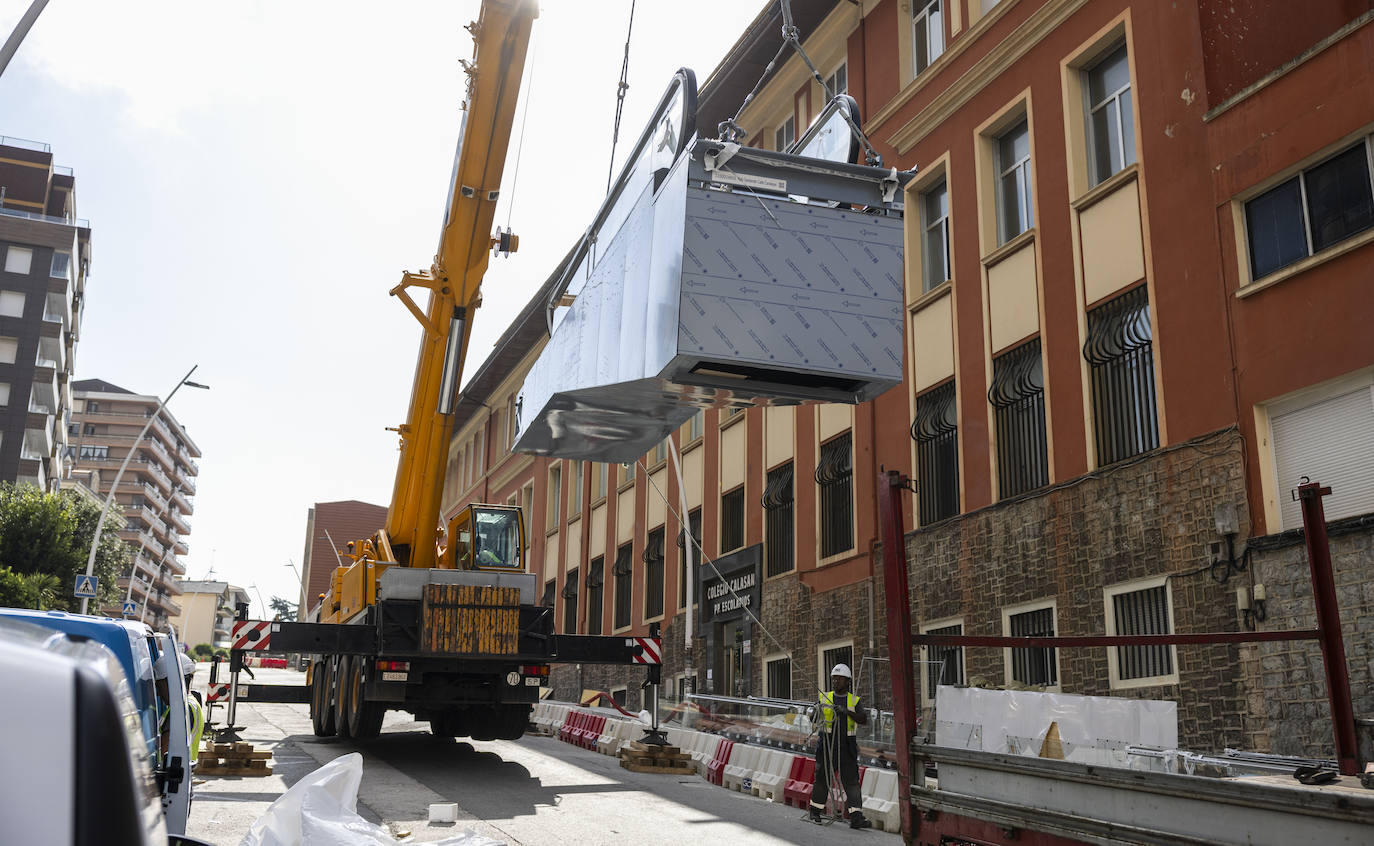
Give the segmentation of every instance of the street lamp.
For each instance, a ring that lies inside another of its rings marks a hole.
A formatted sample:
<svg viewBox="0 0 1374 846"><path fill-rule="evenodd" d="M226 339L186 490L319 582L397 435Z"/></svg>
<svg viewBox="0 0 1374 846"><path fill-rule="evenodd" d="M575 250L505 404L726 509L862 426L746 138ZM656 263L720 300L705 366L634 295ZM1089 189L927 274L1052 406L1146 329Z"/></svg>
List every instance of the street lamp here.
<svg viewBox="0 0 1374 846"><path fill-rule="evenodd" d="M114 498L117 487L128 465L134 456L141 441L172 397L182 385L208 390L209 386L191 381L189 378L199 366L195 364L160 403L153 414L148 417L147 421L124 459L111 484L95 529L88 557L86 577L92 576L103 525ZM83 615L88 613L89 598L83 596L81 610Z"/></svg>
<svg viewBox="0 0 1374 846"><path fill-rule="evenodd" d="M257 595L260 605L263 610L263 616L261 619L265 620L268 619L267 615L269 610L267 604L263 601L261 593L256 584L253 584L249 586Z"/></svg>

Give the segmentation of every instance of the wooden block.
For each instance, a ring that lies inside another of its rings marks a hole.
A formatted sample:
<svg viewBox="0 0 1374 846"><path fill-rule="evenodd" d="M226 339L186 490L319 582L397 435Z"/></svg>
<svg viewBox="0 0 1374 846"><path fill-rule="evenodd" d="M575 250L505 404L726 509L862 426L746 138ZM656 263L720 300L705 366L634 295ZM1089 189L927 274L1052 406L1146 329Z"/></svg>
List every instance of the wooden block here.
<svg viewBox="0 0 1374 846"><path fill-rule="evenodd" d="M237 742L233 744L233 751L236 753L251 753L253 750L253 744L246 742Z"/></svg>
<svg viewBox="0 0 1374 846"><path fill-rule="evenodd" d="M265 751L255 751L248 756L252 760L271 760L273 756L273 752L269 750Z"/></svg>
<svg viewBox="0 0 1374 846"><path fill-rule="evenodd" d="M620 760L621 767L633 772L641 773L664 774L675 774L682 775L695 773L695 769L686 767L674 767L647 765L638 764L625 760Z"/></svg>

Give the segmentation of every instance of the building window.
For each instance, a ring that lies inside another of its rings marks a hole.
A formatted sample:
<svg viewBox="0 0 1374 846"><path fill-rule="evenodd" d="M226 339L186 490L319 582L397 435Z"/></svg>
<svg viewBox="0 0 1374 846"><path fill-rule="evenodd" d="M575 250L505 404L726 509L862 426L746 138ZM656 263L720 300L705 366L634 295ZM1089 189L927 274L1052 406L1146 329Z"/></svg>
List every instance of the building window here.
<svg viewBox="0 0 1374 846"><path fill-rule="evenodd" d="M645 618L650 619L662 616L664 612L664 562L665 528L661 526L649 532L643 556L645 563Z"/></svg>
<svg viewBox="0 0 1374 846"><path fill-rule="evenodd" d="M0 382L0 407L8 406L10 397L10 384L6 382ZM74 426L78 424L70 424Z"/></svg>
<svg viewBox="0 0 1374 846"><path fill-rule="evenodd" d="M1157 584L1142 589L1110 591L1105 594L1108 602L1109 635L1159 635L1172 633L1168 592L1165 582L1161 578ZM1169 683L1175 675L1174 647L1170 645L1115 646L1109 662L1113 682Z"/></svg>
<svg viewBox="0 0 1374 846"><path fill-rule="evenodd" d="M744 546L744 488L740 487L721 496L721 534L720 553L724 554Z"/></svg>
<svg viewBox="0 0 1374 846"><path fill-rule="evenodd" d="M79 460L108 460L108 446L83 446L80 447Z"/></svg>
<svg viewBox="0 0 1374 846"><path fill-rule="evenodd" d="M0 317L22 317L26 297L23 292L9 291L0 291Z"/></svg>
<svg viewBox="0 0 1374 846"><path fill-rule="evenodd" d="M828 97L833 98L838 95L847 93L848 89L847 84L847 63L842 62L835 71L828 76L825 81L825 85Z"/></svg>
<svg viewBox="0 0 1374 846"><path fill-rule="evenodd" d="M12 338L0 337L0 363L5 363L12 364L16 362L18 351L18 338Z"/></svg>
<svg viewBox="0 0 1374 846"><path fill-rule="evenodd" d="M702 437L704 430L704 412L698 409L683 427L685 432L684 445L690 444L696 441Z"/></svg>
<svg viewBox="0 0 1374 846"><path fill-rule="evenodd" d="M629 462L620 465L618 488L632 484L635 478L637 462Z"/></svg>
<svg viewBox="0 0 1374 846"><path fill-rule="evenodd" d="M846 433L820 446L820 458L815 473L815 479L820 489L820 552L822 559L853 548L852 482L852 433Z"/></svg>
<svg viewBox="0 0 1374 846"><path fill-rule="evenodd" d="M666 461L668 452L668 442L665 440L658 443L653 449L651 463L655 465Z"/></svg>
<svg viewBox="0 0 1374 846"><path fill-rule="evenodd" d="M922 245L923 271L923 292L929 292L951 278L949 256L949 235L947 182L943 181L921 195L921 208L923 232Z"/></svg>
<svg viewBox="0 0 1374 846"><path fill-rule="evenodd" d="M932 701L936 699L938 685L964 685L965 679L963 648L959 646L941 645L925 646L927 655L926 674L926 685L927 699ZM957 636L963 634L961 623L957 623L923 630L923 634Z"/></svg>
<svg viewBox="0 0 1374 846"><path fill-rule="evenodd" d="M627 543L618 548L614 566L615 590L614 626L617 630L630 626L632 618L631 607L633 566L632 561L632 545Z"/></svg>
<svg viewBox="0 0 1374 846"><path fill-rule="evenodd" d="M921 525L927 525L958 514L960 510L956 396L955 382L951 381L916 398L916 415L910 431L917 448L917 474L918 516Z"/></svg>
<svg viewBox="0 0 1374 846"><path fill-rule="evenodd" d="M50 276L66 278L69 274L70 262L70 253L59 251L54 251L51 262L50 269Z"/></svg>
<svg viewBox="0 0 1374 846"><path fill-rule="evenodd" d="M591 635L601 635L603 611L604 557L599 556L591 561L586 582L587 586L587 633Z"/></svg>
<svg viewBox="0 0 1374 846"><path fill-rule="evenodd" d="M529 483L522 488L520 505L522 513L523 521L525 526L531 528L533 493L533 483Z"/></svg>
<svg viewBox="0 0 1374 846"><path fill-rule="evenodd" d="M691 554L695 571L699 574L702 566L702 550L701 546L702 528L702 509L699 507L690 511L688 519L693 540ZM685 541L684 535L680 529L677 539L679 554L679 607L685 608L687 603L688 576L687 571ZM695 578L691 586L693 604L699 603L700 589L700 578Z"/></svg>
<svg viewBox="0 0 1374 846"><path fill-rule="evenodd" d="M1048 484L1048 472L1043 375L1040 350L1041 344L1038 338L993 359L993 378L988 397L995 410L996 441L1000 498L1005 499Z"/></svg>
<svg viewBox="0 0 1374 846"><path fill-rule="evenodd" d="M1090 368L1094 423L1098 464L1104 466L1159 447L1158 438L1148 294L1146 286L1142 285L1086 313L1089 333L1083 351Z"/></svg>
<svg viewBox="0 0 1374 846"><path fill-rule="evenodd" d="M565 583L562 594L564 600L563 633L570 634L577 632L577 607L578 575L577 571L570 571L566 576Z"/></svg>
<svg viewBox="0 0 1374 846"><path fill-rule="evenodd" d="M1246 203L1245 211L1252 276L1257 279L1334 245L1374 226L1374 189L1370 178L1368 138L1320 163L1305 170Z"/></svg>
<svg viewBox="0 0 1374 846"><path fill-rule="evenodd" d="M820 685L818 690L825 691L831 689L831 672L836 664L844 664L850 668L852 674L856 673L854 664L852 641L822 645L819 650L820 658L818 665L818 672L820 676ZM854 690L854 684L851 678L851 690Z"/></svg>
<svg viewBox="0 0 1374 846"><path fill-rule="evenodd" d="M570 519L581 514L584 484L583 461L573 459L570 463L570 471L571 475L570 482L569 513Z"/></svg>
<svg viewBox="0 0 1374 846"><path fill-rule="evenodd" d="M768 473L761 504L764 510L765 528L765 545L764 552L766 576L773 576L792 571L794 567L794 465L789 461Z"/></svg>
<svg viewBox="0 0 1374 846"><path fill-rule="evenodd" d="M1087 71L1088 142L1093 184L1098 184L1136 161L1128 54L1124 43Z"/></svg>
<svg viewBox="0 0 1374 846"><path fill-rule="evenodd" d="M548 475L548 515L547 528L554 531L559 527L561 519L561 484L562 480L561 465L554 465L549 468Z"/></svg>
<svg viewBox="0 0 1374 846"><path fill-rule="evenodd" d="M1028 122L1024 119L997 139L996 169L998 174L998 190L997 199L999 230L999 244L1005 243L1033 226L1032 185L1030 166L1030 150Z"/></svg>
<svg viewBox="0 0 1374 846"><path fill-rule="evenodd" d="M942 9L943 0L915 0L912 4L913 20L914 72L919 75L944 52L944 29Z"/></svg>
<svg viewBox="0 0 1374 846"><path fill-rule="evenodd" d="M794 116L790 115L775 129L775 146L777 151L781 152L785 152L791 147L795 140L796 134L796 124Z"/></svg>
<svg viewBox="0 0 1374 846"><path fill-rule="evenodd" d="M33 250L28 248L13 246L7 248L5 264L5 272L23 275L29 275L32 266Z"/></svg>
<svg viewBox="0 0 1374 846"><path fill-rule="evenodd" d="M1056 650L1050 647L1010 648L1011 680L1027 685L1052 687L1058 685ZM1007 619L1008 635L1014 637L1055 637L1055 610L1053 605L1008 615Z"/></svg>
<svg viewBox="0 0 1374 846"><path fill-rule="evenodd" d="M544 583L543 595L541 596L540 605L546 607L553 607L555 603L556 583L552 579Z"/></svg>
<svg viewBox="0 0 1374 846"><path fill-rule="evenodd" d="M506 443L508 452L513 449L518 432L518 401L516 395L512 394L507 402L506 423L508 431Z"/></svg>
<svg viewBox="0 0 1374 846"><path fill-rule="evenodd" d="M96 434L96 425L87 423L84 427L83 434L88 436ZM143 460L152 463L149 459L144 458Z"/></svg>
<svg viewBox="0 0 1374 846"><path fill-rule="evenodd" d="M596 463L593 474L593 487L592 498L593 502L597 502L606 498L608 481L609 465L602 463Z"/></svg>
<svg viewBox="0 0 1374 846"><path fill-rule="evenodd" d="M1332 489L1332 494L1322 501L1327 521L1374 512L1374 381L1367 372L1356 379L1344 379L1314 395L1307 393L1294 400L1271 404L1268 408L1270 439L1273 450L1276 496L1278 502L1280 529L1302 528L1301 504L1290 493L1305 476Z"/></svg>
<svg viewBox="0 0 1374 846"><path fill-rule="evenodd" d="M788 700L792 699L791 670L791 657L782 657L775 659L771 659L766 662L766 680L765 684L766 696L770 698Z"/></svg>

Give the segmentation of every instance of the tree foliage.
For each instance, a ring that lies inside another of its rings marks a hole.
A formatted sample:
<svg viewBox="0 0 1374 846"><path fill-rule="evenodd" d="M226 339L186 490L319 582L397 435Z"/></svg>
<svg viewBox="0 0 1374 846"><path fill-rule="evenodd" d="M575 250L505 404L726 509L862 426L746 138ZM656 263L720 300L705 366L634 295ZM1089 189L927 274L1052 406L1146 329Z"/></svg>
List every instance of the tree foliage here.
<svg viewBox="0 0 1374 846"><path fill-rule="evenodd" d="M76 576L85 572L87 557L102 506L73 491L47 492L28 484L0 483L0 603L79 612L81 603L71 595ZM128 568L131 549L117 536L118 528L125 522L117 507L113 507L102 528L94 571L99 580L99 603L112 604L121 600L116 583L118 576ZM6 568L18 581L5 576Z"/></svg>
<svg viewBox="0 0 1374 846"><path fill-rule="evenodd" d="M273 596L269 603L271 610L275 613L278 620L292 622L296 620L297 608L297 604L278 596Z"/></svg>

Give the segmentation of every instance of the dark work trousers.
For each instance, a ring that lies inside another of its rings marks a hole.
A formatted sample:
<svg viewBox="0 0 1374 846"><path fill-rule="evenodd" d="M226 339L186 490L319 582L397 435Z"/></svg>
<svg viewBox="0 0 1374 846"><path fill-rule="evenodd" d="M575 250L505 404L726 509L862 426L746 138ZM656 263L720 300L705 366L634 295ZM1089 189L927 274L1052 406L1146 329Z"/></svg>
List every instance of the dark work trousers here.
<svg viewBox="0 0 1374 846"><path fill-rule="evenodd" d="M830 733L820 733L818 738L815 751L817 764L811 798L812 806L818 809L825 805L830 783L830 776L835 767L832 755L838 751L840 780L846 795L846 808L851 811L862 810L862 802L858 773L858 750L856 737L846 735L838 739L838 750Z"/></svg>

